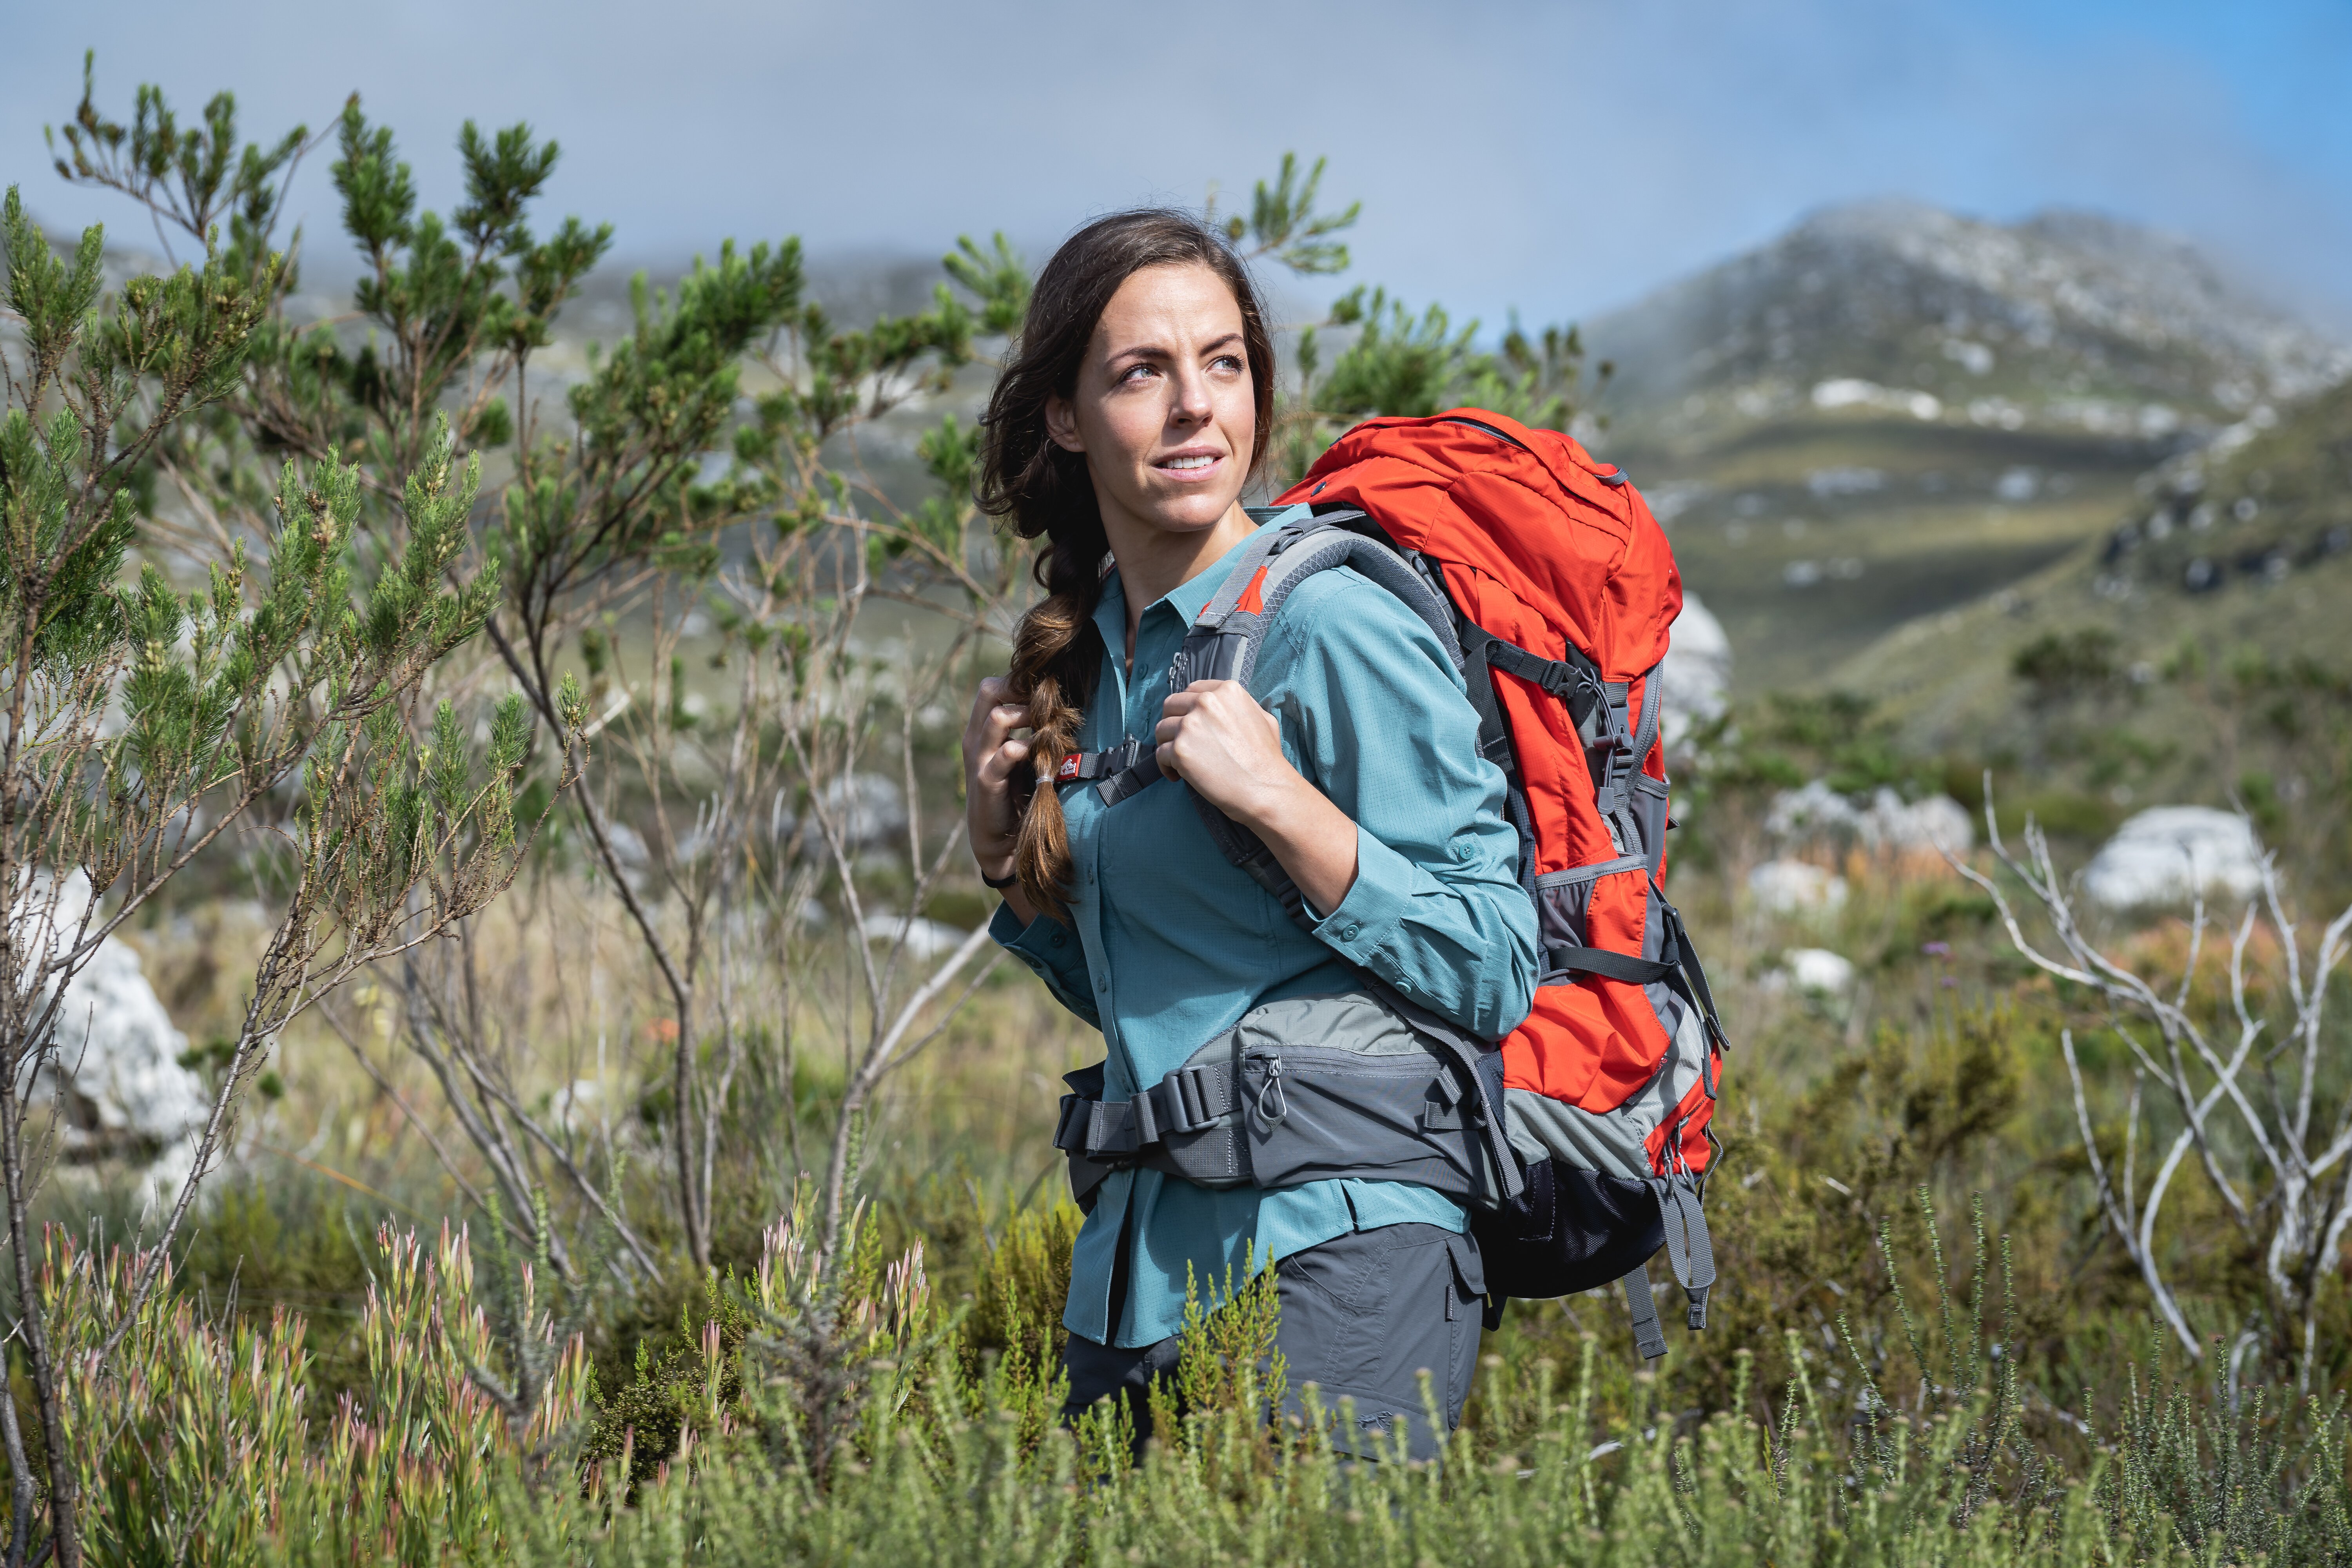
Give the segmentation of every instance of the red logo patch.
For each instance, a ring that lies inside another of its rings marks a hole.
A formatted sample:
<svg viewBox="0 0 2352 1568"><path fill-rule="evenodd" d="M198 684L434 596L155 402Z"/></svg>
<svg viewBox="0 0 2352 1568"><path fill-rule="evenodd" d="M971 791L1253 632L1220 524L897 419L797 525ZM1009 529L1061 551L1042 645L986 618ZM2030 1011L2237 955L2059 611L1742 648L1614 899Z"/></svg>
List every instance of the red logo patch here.
<svg viewBox="0 0 2352 1568"><path fill-rule="evenodd" d="M1078 757L1074 754L1064 758L1057 772L1057 783L1076 778L1079 773L1080 762Z"/></svg>

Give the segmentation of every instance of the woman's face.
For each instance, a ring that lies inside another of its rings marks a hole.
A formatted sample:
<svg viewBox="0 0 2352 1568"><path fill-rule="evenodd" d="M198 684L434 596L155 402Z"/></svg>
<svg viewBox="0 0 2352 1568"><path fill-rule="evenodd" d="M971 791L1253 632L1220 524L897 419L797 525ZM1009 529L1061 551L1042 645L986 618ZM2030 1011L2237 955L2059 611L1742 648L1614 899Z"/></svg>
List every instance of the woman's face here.
<svg viewBox="0 0 2352 1568"><path fill-rule="evenodd" d="M1255 434L1255 390L1247 359L1241 310L1227 285L1204 264L1147 267L1129 276L1112 297L1097 326L1071 399L1050 399L1046 412L1049 434L1061 447L1085 454L1107 528L1117 546L1119 533L1136 527L1188 534L1213 528L1235 507L1245 481Z"/></svg>

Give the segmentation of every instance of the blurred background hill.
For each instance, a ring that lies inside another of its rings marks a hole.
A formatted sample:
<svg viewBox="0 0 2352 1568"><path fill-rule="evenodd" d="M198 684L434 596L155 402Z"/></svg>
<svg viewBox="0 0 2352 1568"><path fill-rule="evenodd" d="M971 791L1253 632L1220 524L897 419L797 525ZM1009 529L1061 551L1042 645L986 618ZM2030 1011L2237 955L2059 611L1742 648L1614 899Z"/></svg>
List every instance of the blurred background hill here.
<svg viewBox="0 0 2352 1568"><path fill-rule="evenodd" d="M1588 339L1613 364L1604 446L1644 483L1669 523L1684 569L1739 650L1736 679L1746 689L1822 688L1877 668L1873 645L2029 578L2117 526L2150 468L2179 454L2251 436L2352 369L2345 346L2233 281L2186 243L2095 214L2053 211L2005 226L1907 203L1880 202L1818 213L1774 241L1592 321Z"/></svg>

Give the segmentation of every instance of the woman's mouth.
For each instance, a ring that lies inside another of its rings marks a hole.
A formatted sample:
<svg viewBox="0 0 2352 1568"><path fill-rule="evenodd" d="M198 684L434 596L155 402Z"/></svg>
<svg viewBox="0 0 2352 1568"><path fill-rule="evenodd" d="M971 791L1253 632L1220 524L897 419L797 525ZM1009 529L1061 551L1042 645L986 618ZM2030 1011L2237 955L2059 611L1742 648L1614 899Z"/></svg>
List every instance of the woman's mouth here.
<svg viewBox="0 0 2352 1568"><path fill-rule="evenodd" d="M1177 480L1189 482L1204 479L1216 469L1222 460L1222 455L1210 452L1181 452L1161 459L1154 465L1157 471Z"/></svg>

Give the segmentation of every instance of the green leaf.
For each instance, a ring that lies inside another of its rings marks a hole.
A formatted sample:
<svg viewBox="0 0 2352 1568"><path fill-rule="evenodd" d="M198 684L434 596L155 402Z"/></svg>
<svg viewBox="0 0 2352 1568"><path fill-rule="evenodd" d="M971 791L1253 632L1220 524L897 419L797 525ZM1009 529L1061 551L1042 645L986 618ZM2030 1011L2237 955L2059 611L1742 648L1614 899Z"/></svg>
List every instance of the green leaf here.
<svg viewBox="0 0 2352 1568"><path fill-rule="evenodd" d="M1003 336L1015 332L1024 320L1034 279L1026 264L999 230L985 251L969 236L959 236L956 249L942 258L942 266L951 279L980 301L979 330L991 335Z"/></svg>

